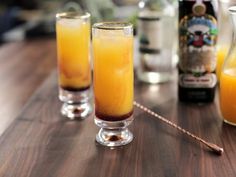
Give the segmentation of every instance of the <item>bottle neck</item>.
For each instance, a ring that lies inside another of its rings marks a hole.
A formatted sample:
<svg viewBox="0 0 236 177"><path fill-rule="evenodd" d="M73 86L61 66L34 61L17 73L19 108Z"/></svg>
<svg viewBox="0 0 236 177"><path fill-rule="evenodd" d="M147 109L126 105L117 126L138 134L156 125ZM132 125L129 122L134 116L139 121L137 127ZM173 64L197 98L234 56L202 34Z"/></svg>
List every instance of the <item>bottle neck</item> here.
<svg viewBox="0 0 236 177"><path fill-rule="evenodd" d="M232 8L229 8L229 9L231 20L233 27L233 41L231 42L236 43L236 6L232 6L235 8L230 7Z"/></svg>

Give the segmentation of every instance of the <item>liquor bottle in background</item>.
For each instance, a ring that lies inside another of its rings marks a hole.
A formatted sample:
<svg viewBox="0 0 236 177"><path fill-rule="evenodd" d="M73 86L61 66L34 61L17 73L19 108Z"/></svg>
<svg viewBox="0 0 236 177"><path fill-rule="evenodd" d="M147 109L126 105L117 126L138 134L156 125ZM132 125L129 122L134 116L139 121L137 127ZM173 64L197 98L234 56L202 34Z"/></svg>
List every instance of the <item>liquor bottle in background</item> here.
<svg viewBox="0 0 236 177"><path fill-rule="evenodd" d="M175 7L166 0L143 0L139 2L139 6L140 10L138 16L138 29L137 29L139 41L139 66L137 72L138 78L142 81L149 83L158 83L165 82L171 79L173 69L175 64L174 57L176 53L177 39L177 17Z"/></svg>
<svg viewBox="0 0 236 177"><path fill-rule="evenodd" d="M180 101L189 102L212 102L214 99L217 80L215 72L216 66L216 50L217 32L218 34L217 25L217 0L179 0L179 65L178 63L179 73L178 92Z"/></svg>

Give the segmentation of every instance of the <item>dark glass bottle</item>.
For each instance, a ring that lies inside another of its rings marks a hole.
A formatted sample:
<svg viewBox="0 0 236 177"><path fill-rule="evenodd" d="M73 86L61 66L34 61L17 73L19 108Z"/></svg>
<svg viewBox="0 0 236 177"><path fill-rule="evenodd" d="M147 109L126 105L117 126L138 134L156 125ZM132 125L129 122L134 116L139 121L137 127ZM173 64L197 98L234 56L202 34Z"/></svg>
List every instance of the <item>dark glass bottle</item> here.
<svg viewBox="0 0 236 177"><path fill-rule="evenodd" d="M179 62L178 66L179 72L178 91L179 99L180 101L189 102L211 102L214 100L216 84L217 84L217 78L215 73L216 65L216 43L218 30L217 29L217 17L216 13L217 4L217 0L179 0Z"/></svg>

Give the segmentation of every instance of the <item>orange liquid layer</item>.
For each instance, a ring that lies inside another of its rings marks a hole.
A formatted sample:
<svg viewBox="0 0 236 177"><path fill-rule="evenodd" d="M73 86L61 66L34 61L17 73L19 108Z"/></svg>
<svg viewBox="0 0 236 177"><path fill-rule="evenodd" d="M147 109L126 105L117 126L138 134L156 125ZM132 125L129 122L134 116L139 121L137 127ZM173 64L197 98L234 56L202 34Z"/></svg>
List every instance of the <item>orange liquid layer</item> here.
<svg viewBox="0 0 236 177"><path fill-rule="evenodd" d="M57 34L57 47L58 61L59 79L59 83L61 87L66 88L76 89L85 88L89 86L91 82L91 75L89 57L89 52L90 30L90 23L84 23L80 22L78 25L74 24L65 24L57 22L56 28Z"/></svg>
<svg viewBox="0 0 236 177"><path fill-rule="evenodd" d="M228 51L228 48L226 47L220 47L217 51L217 60L216 73L218 81L220 80L220 78L222 67L223 64Z"/></svg>
<svg viewBox="0 0 236 177"><path fill-rule="evenodd" d="M226 120L232 123L236 124L236 69L228 69L221 73L220 86L220 105L222 114L225 120Z"/></svg>
<svg viewBox="0 0 236 177"><path fill-rule="evenodd" d="M122 36L99 37L95 36L93 38L94 64L94 85L95 105L96 113L105 116L113 116L111 117L122 116L128 114L133 111L133 46L133 37Z"/></svg>

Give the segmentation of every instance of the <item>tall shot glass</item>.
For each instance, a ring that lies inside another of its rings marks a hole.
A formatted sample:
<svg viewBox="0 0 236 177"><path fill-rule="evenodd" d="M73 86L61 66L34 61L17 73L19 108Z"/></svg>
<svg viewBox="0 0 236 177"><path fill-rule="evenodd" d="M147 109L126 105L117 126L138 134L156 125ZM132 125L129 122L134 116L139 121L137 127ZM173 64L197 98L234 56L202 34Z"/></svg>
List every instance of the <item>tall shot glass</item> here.
<svg viewBox="0 0 236 177"><path fill-rule="evenodd" d="M95 124L102 128L96 136L96 141L101 144L107 146L119 146L127 144L131 142L133 138L133 134L129 131L127 127L133 120L133 69L133 30L132 25L128 23L112 22L106 22L102 23L97 23L93 25L92 33L93 35L93 46L94 68L94 85L95 107Z"/></svg>
<svg viewBox="0 0 236 177"><path fill-rule="evenodd" d="M90 102L91 94L91 74L90 57L89 53L90 49L90 13L66 12L64 13L58 13L56 16L56 27L57 45L58 67L59 96L59 98L63 103L61 110L61 114L71 119L82 118L86 118L92 111L92 107Z"/></svg>

